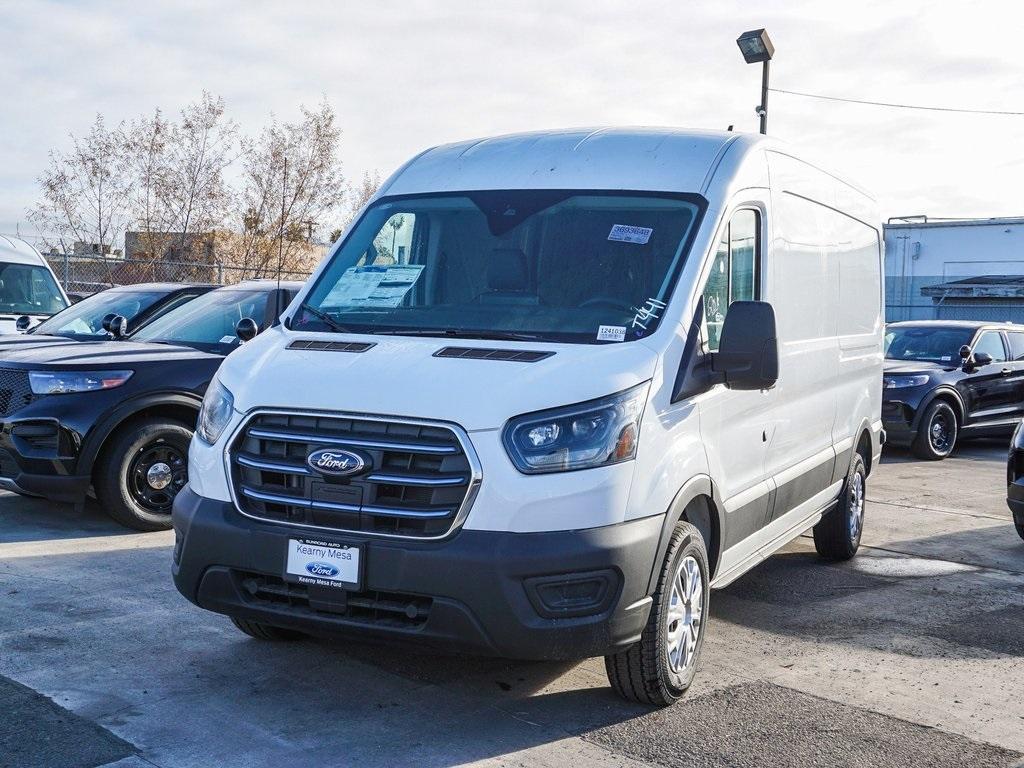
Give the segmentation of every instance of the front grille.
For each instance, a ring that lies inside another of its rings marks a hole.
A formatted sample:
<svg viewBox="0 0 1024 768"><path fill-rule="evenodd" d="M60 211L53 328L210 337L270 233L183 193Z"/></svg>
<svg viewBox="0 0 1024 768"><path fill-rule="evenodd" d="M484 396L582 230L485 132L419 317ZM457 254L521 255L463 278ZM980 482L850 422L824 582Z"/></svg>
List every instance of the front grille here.
<svg viewBox="0 0 1024 768"><path fill-rule="evenodd" d="M423 625L427 621L432 603L432 598L417 595L369 590L358 592L328 588L320 595L313 594L306 586L287 582L276 576L243 572L235 572L243 591L249 600L283 606L297 613L314 613L337 616L356 623L390 627L415 628Z"/></svg>
<svg viewBox="0 0 1024 768"><path fill-rule="evenodd" d="M433 538L445 536L462 520L460 514L468 507L475 480L474 461L453 428L444 425L378 418L279 413L258 413L250 418L231 445L230 456L235 501L242 512L258 518L335 530L394 536ZM355 451L366 459L367 469L348 477L323 475L306 465L306 457L314 451L333 448Z"/></svg>
<svg viewBox="0 0 1024 768"><path fill-rule="evenodd" d="M0 417L7 417L15 413L31 403L35 398L30 386L28 372L22 369L0 368Z"/></svg>

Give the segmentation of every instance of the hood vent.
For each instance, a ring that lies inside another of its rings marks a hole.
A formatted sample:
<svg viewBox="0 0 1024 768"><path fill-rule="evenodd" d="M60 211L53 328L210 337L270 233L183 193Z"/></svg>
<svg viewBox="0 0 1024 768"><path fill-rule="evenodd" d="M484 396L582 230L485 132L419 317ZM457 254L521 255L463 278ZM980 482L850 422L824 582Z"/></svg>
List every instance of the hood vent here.
<svg viewBox="0 0 1024 768"><path fill-rule="evenodd" d="M328 351L358 353L364 352L375 346L375 343L361 342L342 342L311 340L295 340L288 345L287 349L305 350L312 351Z"/></svg>
<svg viewBox="0 0 1024 768"><path fill-rule="evenodd" d="M480 348L470 347L446 347L435 352L433 356L438 357L520 362L533 363L556 354L549 351L540 351Z"/></svg>

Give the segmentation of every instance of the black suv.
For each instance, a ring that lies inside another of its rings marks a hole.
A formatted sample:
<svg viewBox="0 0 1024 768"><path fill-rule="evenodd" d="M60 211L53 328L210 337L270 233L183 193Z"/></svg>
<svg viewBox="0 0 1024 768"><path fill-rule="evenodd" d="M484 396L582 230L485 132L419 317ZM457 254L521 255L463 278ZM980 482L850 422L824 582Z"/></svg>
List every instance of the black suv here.
<svg viewBox="0 0 1024 768"><path fill-rule="evenodd" d="M1024 414L1024 325L975 321L912 321L892 323L886 329L882 416L888 444L910 446L918 457L933 460L943 459L951 453L959 438L1010 435Z"/></svg>
<svg viewBox="0 0 1024 768"><path fill-rule="evenodd" d="M211 291L150 322L125 340L17 346L0 350L0 489L81 505L91 487L105 511L122 524L141 530L169 529L172 500L187 481L187 453L204 392L224 357L258 332L274 323L302 284L267 281L248 282Z"/></svg>

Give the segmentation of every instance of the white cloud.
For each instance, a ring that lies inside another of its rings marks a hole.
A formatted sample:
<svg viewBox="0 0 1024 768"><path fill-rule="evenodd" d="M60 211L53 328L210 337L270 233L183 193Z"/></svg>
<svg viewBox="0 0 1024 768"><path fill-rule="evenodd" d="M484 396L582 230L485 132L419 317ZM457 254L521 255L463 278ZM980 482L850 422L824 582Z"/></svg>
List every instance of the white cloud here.
<svg viewBox="0 0 1024 768"><path fill-rule="evenodd" d="M68 131L84 131L97 110L113 123L159 107L175 111L207 89L224 96L234 118L253 133L272 111L285 118L325 96L340 113L347 170L354 177L371 168L387 173L412 154L432 144L493 133L569 125L652 124L756 130L759 69L743 63L733 41L744 30L766 25L777 45L771 80L776 87L887 101L1002 109L1024 109L1024 86L1015 39L1024 11L1014 1L942 5L917 0L753 3L734 0L601 2L582 0L485 5L465 0L423 2L146 2L0 2L6 48L0 81L6 107L1 112L0 230L9 230L36 196L35 180L52 147L65 146ZM770 132L807 148L879 195L885 215L912 213L979 216L1024 214L1018 190L1024 152L1024 118L967 116L846 105L771 94Z"/></svg>

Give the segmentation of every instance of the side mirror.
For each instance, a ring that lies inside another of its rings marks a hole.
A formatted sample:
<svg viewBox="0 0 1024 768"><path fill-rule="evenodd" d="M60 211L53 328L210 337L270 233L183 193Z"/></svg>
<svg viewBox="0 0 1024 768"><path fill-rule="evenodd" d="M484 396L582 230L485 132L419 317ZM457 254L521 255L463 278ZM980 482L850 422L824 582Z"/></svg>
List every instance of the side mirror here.
<svg viewBox="0 0 1024 768"><path fill-rule="evenodd" d="M981 352L979 353L975 353L973 357L973 363L975 367L982 367L991 364L993 361L991 355Z"/></svg>
<svg viewBox="0 0 1024 768"><path fill-rule="evenodd" d="M16 330L23 332L28 330L31 322L30 318L26 315L21 315L23 316L18 317L15 323Z"/></svg>
<svg viewBox="0 0 1024 768"><path fill-rule="evenodd" d="M739 301L729 305L719 340L719 350L711 354L711 368L715 377L730 389L743 390L769 389L776 384L778 377L778 344L774 310L770 303L757 301Z"/></svg>
<svg viewBox="0 0 1024 768"><path fill-rule="evenodd" d="M109 332L113 335L115 339L121 339L128 335L128 320L123 316L117 315L109 321Z"/></svg>
<svg viewBox="0 0 1024 768"><path fill-rule="evenodd" d="M259 328L256 322L251 318L243 318L236 323L235 332L238 338L243 342L249 341L259 333Z"/></svg>

